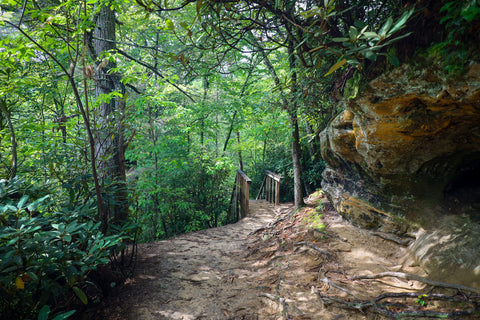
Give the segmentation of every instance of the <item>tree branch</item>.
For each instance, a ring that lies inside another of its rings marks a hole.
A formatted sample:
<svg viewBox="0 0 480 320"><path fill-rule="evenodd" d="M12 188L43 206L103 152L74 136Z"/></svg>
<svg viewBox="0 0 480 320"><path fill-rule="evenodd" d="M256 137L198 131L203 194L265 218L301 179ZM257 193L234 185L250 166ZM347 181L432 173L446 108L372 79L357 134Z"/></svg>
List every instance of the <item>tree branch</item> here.
<svg viewBox="0 0 480 320"><path fill-rule="evenodd" d="M182 89L177 85L168 79L156 69L152 66L140 60L133 57L127 53L120 49L117 49L117 52L127 58L147 68L152 71L156 74L161 78L181 92L193 102L195 103L196 102L194 98L192 96Z"/></svg>

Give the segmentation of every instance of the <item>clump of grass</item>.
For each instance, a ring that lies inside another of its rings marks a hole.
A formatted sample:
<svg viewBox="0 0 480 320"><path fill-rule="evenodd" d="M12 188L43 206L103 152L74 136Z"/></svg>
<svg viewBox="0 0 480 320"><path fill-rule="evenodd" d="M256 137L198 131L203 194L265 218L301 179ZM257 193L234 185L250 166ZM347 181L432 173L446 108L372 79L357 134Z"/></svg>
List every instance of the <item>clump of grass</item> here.
<svg viewBox="0 0 480 320"><path fill-rule="evenodd" d="M305 208L306 212L305 216L303 220L306 224L308 228L313 229L323 230L325 228L325 224L323 222L323 214L325 197L323 195L323 190L318 190L309 196L314 200L315 208Z"/></svg>
<svg viewBox="0 0 480 320"><path fill-rule="evenodd" d="M315 209L311 209L309 210L308 210L306 215L304 219L304 221L307 225L308 228L313 229L323 230L325 227L325 225L322 220L323 216L320 212Z"/></svg>

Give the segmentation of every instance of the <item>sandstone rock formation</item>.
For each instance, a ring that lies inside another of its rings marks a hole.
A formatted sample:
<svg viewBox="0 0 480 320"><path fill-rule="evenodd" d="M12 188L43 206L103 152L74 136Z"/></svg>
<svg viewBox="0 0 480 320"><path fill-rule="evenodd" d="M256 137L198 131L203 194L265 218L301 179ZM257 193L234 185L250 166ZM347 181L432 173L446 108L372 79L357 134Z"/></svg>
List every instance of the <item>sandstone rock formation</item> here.
<svg viewBox="0 0 480 320"><path fill-rule="evenodd" d="M441 68L433 64L420 66L404 65L372 81L368 90L361 96L347 103L345 111L334 119L321 136L323 157L328 165L324 172L322 185L337 210L345 217L361 227L377 229L417 237L412 249L413 255L426 265L439 278L451 275L452 269L470 274L464 282L476 282L480 287L480 255L477 249L480 244L480 83L479 64L474 63L467 74L459 79L448 79ZM468 235L469 241L458 241ZM458 250L459 246L466 249Z"/></svg>

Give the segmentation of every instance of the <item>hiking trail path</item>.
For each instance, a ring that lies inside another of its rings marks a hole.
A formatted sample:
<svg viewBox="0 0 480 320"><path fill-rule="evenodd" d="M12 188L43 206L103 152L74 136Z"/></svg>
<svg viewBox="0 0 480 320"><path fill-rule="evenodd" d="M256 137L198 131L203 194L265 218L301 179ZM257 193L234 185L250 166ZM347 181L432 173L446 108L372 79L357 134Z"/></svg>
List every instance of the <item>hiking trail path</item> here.
<svg viewBox="0 0 480 320"><path fill-rule="evenodd" d="M138 248L138 259L134 276L105 301L100 319L116 320L199 319L326 319L391 319L377 312L340 307L330 304L332 295L345 301L362 299L368 301L386 292L424 292L425 283L395 278L384 278L376 280L352 280L348 278L356 275L375 274L387 271L425 275L422 269L406 258L406 247L374 235L369 231L357 228L341 218L323 196L324 207L320 210L323 229L318 222L318 199L307 199L308 207L296 212L291 203L274 206L265 201L250 201L250 215L233 224L181 235L162 241L140 244ZM411 298L407 306L411 311L417 305Z"/></svg>

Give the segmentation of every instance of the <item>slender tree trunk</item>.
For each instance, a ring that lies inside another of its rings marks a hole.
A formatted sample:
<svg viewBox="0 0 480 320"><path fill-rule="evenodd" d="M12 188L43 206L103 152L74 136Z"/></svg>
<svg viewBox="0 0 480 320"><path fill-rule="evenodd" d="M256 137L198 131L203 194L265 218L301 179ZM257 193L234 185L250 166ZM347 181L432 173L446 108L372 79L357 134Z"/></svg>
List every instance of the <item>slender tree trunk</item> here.
<svg viewBox="0 0 480 320"><path fill-rule="evenodd" d="M298 119L297 115L296 108L291 108L293 109L289 112L292 137L292 157L294 176L294 200L295 208L298 208L304 204L303 200L302 183L301 174L302 176L301 157L301 147L300 145Z"/></svg>
<svg viewBox="0 0 480 320"><path fill-rule="evenodd" d="M96 17L96 25L93 43L95 57L97 58L97 66L95 76L95 95L97 99L102 98L115 92L121 93L122 98L115 96L100 104L98 122L99 128L96 132L96 156L98 167L103 183L110 182L113 187L112 201L105 206L105 212L101 218L103 225L103 230L107 231L109 215L113 218L115 222L121 222L127 218L126 196L126 180L124 154L126 146L123 136L123 128L121 116L124 108L124 89L120 81L120 75L110 71L117 66L115 62L105 60L103 55L116 49L115 22L115 14L108 3L101 7Z"/></svg>
<svg viewBox="0 0 480 320"><path fill-rule="evenodd" d="M13 179L16 175L17 169L17 145L15 133L9 109L8 111L7 109L6 102L4 99L0 98L0 110L4 115L7 121L7 125L9 129L10 133L11 147L12 164L8 179L9 180Z"/></svg>
<svg viewBox="0 0 480 320"><path fill-rule="evenodd" d="M292 137L292 158L294 177L294 204L295 208L299 208L303 205L303 201L301 177L301 166L300 162L301 150L299 141L298 118L296 105L291 105L285 96L284 92L280 89L280 93L284 109L287 110L290 118L291 131ZM261 54L264 62L272 77L277 87L281 87L281 82L263 47L258 42L252 33L250 39L257 48ZM294 86L293 93L295 93L296 83L295 63L293 53L293 45L290 40L288 49L290 57L289 58L290 70L292 73L292 81Z"/></svg>
<svg viewBox="0 0 480 320"><path fill-rule="evenodd" d="M205 105L208 94L208 91L210 83L209 82L207 76L204 76L203 81L204 91L202 101L202 106L204 106ZM200 133L200 143L203 147L204 143L204 135L205 117L202 115L201 121L200 126L201 124ZM202 112L203 114L203 109Z"/></svg>
<svg viewBox="0 0 480 320"><path fill-rule="evenodd" d="M308 120L306 120L305 123L306 132L309 137L309 152L311 160L315 162L317 158L318 151L317 146L317 137L313 130L312 126Z"/></svg>
<svg viewBox="0 0 480 320"><path fill-rule="evenodd" d="M238 110L235 110L233 115L232 118L231 124L225 141L223 149L224 154L226 150L234 127L236 115L238 114ZM254 64L253 61L250 67L249 72L243 85L239 97L242 98L248 85L249 80L251 76L255 66L255 62Z"/></svg>
<svg viewBox="0 0 480 320"><path fill-rule="evenodd" d="M265 163L266 153L267 146L267 142L268 138L266 137L263 142L262 159L262 165L266 164Z"/></svg>
<svg viewBox="0 0 480 320"><path fill-rule="evenodd" d="M239 111L235 110L233 115L232 118L229 130L225 141L223 149L223 153L225 153L228 145L229 139L230 141L231 134L233 130L236 116L238 112Z"/></svg>
<svg viewBox="0 0 480 320"><path fill-rule="evenodd" d="M292 141L292 158L294 177L294 202L295 208L299 208L304 204L303 200L302 183L301 149L299 132L297 108L296 102L292 102L288 107L291 127ZM294 52L294 44L290 36L289 38L288 43L289 65L291 74L292 90L291 94L295 96L297 89L296 59ZM291 28L287 24L288 35L292 32ZM295 101L295 98L291 99Z"/></svg>
<svg viewBox="0 0 480 320"><path fill-rule="evenodd" d="M236 134L237 136L237 142L239 146L238 152L239 160L239 169L242 171L244 171L243 161L242 158L242 154L240 144L240 133L238 130Z"/></svg>

